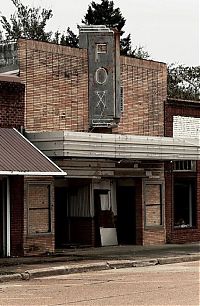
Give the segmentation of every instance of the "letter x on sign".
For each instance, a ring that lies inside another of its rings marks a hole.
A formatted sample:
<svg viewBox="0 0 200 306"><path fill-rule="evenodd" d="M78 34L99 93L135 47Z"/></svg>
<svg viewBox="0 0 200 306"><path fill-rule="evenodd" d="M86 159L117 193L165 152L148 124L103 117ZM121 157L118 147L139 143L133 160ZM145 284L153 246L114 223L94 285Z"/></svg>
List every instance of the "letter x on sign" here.
<svg viewBox="0 0 200 306"><path fill-rule="evenodd" d="M100 108L101 112L101 116L102 115L106 107L106 91L96 91L96 95L97 95L99 99L97 103L96 108Z"/></svg>

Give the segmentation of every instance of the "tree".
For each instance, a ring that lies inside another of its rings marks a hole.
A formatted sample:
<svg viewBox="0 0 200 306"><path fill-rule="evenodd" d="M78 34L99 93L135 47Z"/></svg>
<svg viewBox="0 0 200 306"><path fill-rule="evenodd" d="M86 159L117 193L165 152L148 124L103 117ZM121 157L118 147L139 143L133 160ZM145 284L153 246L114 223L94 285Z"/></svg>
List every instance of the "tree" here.
<svg viewBox="0 0 200 306"><path fill-rule="evenodd" d="M82 21L83 24L90 25L105 25L111 28L115 28L119 31L120 31L121 36L123 36L124 32L123 30L122 30L127 20L123 17L119 8L114 8L114 3L113 1L105 0L101 0L101 3L99 4L94 1L92 1L88 8L87 12ZM121 53L122 55L126 55L134 57L145 58L149 58L149 56L148 52L144 51L142 46L138 47L136 47L133 51L132 49L131 36L129 33L126 37L121 37L120 44L121 49Z"/></svg>
<svg viewBox="0 0 200 306"><path fill-rule="evenodd" d="M46 24L49 19L53 16L51 8L50 10L32 7L26 6L22 4L20 0L11 0L15 6L17 10L14 14L10 16L10 23L5 16L0 16L0 21L5 32L6 38L8 40L14 40L20 38L20 37L45 41L51 41L52 32L45 31Z"/></svg>
<svg viewBox="0 0 200 306"><path fill-rule="evenodd" d="M25 38L51 42L77 48L79 40L77 35L68 27L66 32L61 33L57 31L54 33L46 31L46 23L52 18L53 14L51 9L38 8L26 6L22 4L21 0L11 0L16 8L16 12L10 16L10 21L8 21L6 17L2 15L0 17L0 22L5 32L6 40L15 40L21 37ZM132 50L131 35L129 34L123 38L124 33L123 28L126 21L124 17L123 17L119 8L114 8L114 2L107 0L101 0L100 5L93 0L90 4L82 22L83 24L90 25L98 25L102 24L112 28L116 28L121 34L120 44L121 46L121 54L144 59L149 58L149 54L140 46ZM168 66L168 96L174 98L200 100L200 66L194 67L189 67L181 65L175 65L173 64ZM0 42L4 42L4 36L1 30L0 33Z"/></svg>
<svg viewBox="0 0 200 306"><path fill-rule="evenodd" d="M124 26L126 21L124 17L122 15L119 8L114 9L114 3L113 1L105 0L101 0L101 3L99 4L94 1L92 1L88 8L88 10L82 21L82 23L86 24L87 25L102 25L100 24L106 25L111 28L115 28L119 31L121 31ZM123 31L122 34L124 33Z"/></svg>
<svg viewBox="0 0 200 306"><path fill-rule="evenodd" d="M177 66L173 64L172 64L168 66L168 95L169 97L190 100L200 100L200 66L192 67L191 67L180 65Z"/></svg>
<svg viewBox="0 0 200 306"><path fill-rule="evenodd" d="M78 48L79 44L79 39L77 35L73 33L73 32L68 26L67 30L67 34L66 35L63 33L60 40L60 44L63 45L67 46L74 47Z"/></svg>
<svg viewBox="0 0 200 306"><path fill-rule="evenodd" d="M32 7L23 5L21 0L11 0L16 8L16 12L11 16L9 21L4 15L0 16L0 21L4 30L7 40L15 40L21 37L24 38L47 41L72 47L78 47L79 38L68 26L66 33L57 31L53 34L52 32L47 32L45 28L48 21L53 15L52 10L48 10L40 7ZM111 28L116 28L121 34L121 54L141 58L148 58L149 54L140 46L132 50L131 38L130 34L123 38L124 31L122 30L126 21L124 17L123 17L119 8L114 8L114 2L107 0L101 0L100 5L94 1L90 4L82 22L83 24L92 25L105 25Z"/></svg>

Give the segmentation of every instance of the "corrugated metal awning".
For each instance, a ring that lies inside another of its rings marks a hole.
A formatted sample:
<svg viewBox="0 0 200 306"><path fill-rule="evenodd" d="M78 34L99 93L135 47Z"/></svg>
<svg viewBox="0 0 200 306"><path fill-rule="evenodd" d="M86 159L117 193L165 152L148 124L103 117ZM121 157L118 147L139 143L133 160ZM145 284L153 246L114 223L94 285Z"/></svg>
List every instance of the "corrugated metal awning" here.
<svg viewBox="0 0 200 306"><path fill-rule="evenodd" d="M44 176L65 175L67 174L63 171L54 163L40 151L27 139L20 133L15 129L4 128L0 128L0 175L19 175Z"/></svg>
<svg viewBox="0 0 200 306"><path fill-rule="evenodd" d="M50 157L69 157L104 158L130 159L145 160L200 160L200 142L198 138L190 139L166 137L146 136L112 134L110 134L76 132L64 131L60 131L58 132L48 132L28 133L27 137L45 154Z"/></svg>

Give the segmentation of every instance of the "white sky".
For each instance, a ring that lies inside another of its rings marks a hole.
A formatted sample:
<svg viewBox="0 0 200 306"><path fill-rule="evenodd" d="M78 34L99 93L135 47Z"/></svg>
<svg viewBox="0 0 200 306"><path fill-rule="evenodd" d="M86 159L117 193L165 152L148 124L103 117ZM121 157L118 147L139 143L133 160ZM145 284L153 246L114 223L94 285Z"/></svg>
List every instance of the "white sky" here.
<svg viewBox="0 0 200 306"><path fill-rule="evenodd" d="M132 38L133 47L141 45L146 49L151 56L151 59L157 60L162 62L182 64L190 66L195 66L200 65L200 45L199 40L200 26L199 22L200 18L200 9L199 0L114 0L115 8L119 7L123 16L126 20L126 24L124 28L126 34L130 33ZM54 15L52 19L48 24L48 30L56 31L58 29L62 32L69 26L78 35L76 25L81 24L81 20L87 12L88 6L93 0L21 0L25 4L39 6L52 9ZM14 11L14 6L10 0L1 1L0 12L8 18ZM100 4L100 0L94 0Z"/></svg>

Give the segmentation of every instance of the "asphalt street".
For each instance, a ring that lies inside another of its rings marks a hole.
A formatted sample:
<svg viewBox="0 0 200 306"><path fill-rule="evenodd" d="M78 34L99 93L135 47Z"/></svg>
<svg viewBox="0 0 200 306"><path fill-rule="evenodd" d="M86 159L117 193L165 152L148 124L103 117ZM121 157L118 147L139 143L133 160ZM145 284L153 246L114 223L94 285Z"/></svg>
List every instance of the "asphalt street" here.
<svg viewBox="0 0 200 306"><path fill-rule="evenodd" d="M184 305L199 306L200 303L199 274L200 261L186 262L172 264L143 267L116 269L83 273L79 273L68 275L50 276L22 282L23 281L4 283L0 284L0 306L8 305L17 306L29 305L31 306L40 305L89 305L121 305L126 305L143 306L147 305L158 306L164 305L171 306L182 306Z"/></svg>

